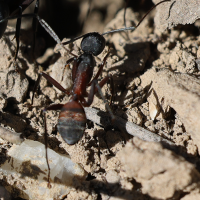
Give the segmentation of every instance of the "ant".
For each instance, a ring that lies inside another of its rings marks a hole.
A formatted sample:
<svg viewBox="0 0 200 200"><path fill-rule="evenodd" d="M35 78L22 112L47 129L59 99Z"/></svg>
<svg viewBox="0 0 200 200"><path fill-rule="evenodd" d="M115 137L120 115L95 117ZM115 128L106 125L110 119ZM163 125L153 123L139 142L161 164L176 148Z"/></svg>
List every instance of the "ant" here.
<svg viewBox="0 0 200 200"><path fill-rule="evenodd" d="M53 104L47 107L43 110L44 116L45 137L46 155L47 163L49 172L48 175L48 184L50 184L50 169L48 161L47 150L47 132L46 115L46 111L51 110L60 110L60 112L57 127L58 131L62 137L68 144L72 145L78 142L82 137L85 129L86 123L87 118L83 107L88 107L92 104L94 96L97 92L99 92L106 105L106 108L109 112L113 123L115 118L111 110L102 93L101 88L113 77L107 76L102 80L98 84L97 80L101 73L108 57L110 52L107 53L102 62L97 73L93 79L93 71L95 64L94 56L98 56L104 49L106 44L105 38L103 36L107 34L129 30L135 30L140 24L152 9L164 2L171 1L169 0L163 0L157 4L148 12L144 16L135 27L127 27L106 32L102 34L95 32L88 33L70 40L70 41L61 43L60 39L58 37L45 21L37 17L40 23L45 29L55 40L59 44L68 52L71 53L63 46L71 43L78 39L83 38L81 44L81 48L83 52L79 57L72 54L74 57L68 60L66 64L67 65L73 61L72 74L73 87L71 92L62 87L57 81L50 76L43 72L39 74L39 75L34 87L31 105L33 105L34 96L38 88L41 78L43 77L58 89L64 93L71 96L69 102L65 104ZM88 94L86 90L88 86L91 86L89 93ZM87 97L87 100L84 98Z"/></svg>
<svg viewBox="0 0 200 200"><path fill-rule="evenodd" d="M23 17L29 16L28 14L26 15L22 15L22 12L35 0L1 0L0 3L0 39L4 33L6 29L7 25L9 19L13 19L17 18L16 29L15 36L17 44L16 51L15 49L14 61L16 61L18 55L19 47L19 38L21 25L21 17ZM37 25L37 21L34 17L33 20L32 25L34 33L33 46L33 51L34 53L35 45L35 41ZM36 15L38 14L39 4L39 0L36 0L34 12L35 16ZM22 16L20 17L17 16Z"/></svg>

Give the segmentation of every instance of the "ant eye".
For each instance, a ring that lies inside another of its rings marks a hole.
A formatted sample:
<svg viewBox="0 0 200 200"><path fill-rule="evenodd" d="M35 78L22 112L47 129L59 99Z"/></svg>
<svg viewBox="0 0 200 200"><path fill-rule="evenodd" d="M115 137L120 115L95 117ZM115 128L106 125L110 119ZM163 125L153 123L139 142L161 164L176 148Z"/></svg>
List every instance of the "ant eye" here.
<svg viewBox="0 0 200 200"><path fill-rule="evenodd" d="M91 33L83 38L81 44L81 48L83 51L84 52L92 53L95 56L99 55L103 50L105 47L105 38L100 34L96 32L92 32L94 33Z"/></svg>

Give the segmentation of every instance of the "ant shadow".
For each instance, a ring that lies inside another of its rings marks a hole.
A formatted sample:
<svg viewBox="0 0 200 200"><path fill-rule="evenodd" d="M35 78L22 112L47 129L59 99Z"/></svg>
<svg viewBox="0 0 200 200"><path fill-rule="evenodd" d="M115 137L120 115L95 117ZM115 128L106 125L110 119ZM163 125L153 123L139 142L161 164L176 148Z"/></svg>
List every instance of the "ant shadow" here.
<svg viewBox="0 0 200 200"><path fill-rule="evenodd" d="M126 53L124 58L118 62L112 65L112 67L107 71L113 71L118 70L123 73L124 72L128 73L131 75L135 74L133 73L141 72L145 69L145 65L150 55L150 43L148 42L138 42L134 43L126 44L124 47L124 49Z"/></svg>

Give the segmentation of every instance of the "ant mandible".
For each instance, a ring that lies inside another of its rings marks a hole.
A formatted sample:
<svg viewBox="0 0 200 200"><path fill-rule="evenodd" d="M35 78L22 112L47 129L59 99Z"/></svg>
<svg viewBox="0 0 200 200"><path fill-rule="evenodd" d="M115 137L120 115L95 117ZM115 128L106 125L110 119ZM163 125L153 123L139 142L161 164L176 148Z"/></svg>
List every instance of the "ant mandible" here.
<svg viewBox="0 0 200 200"><path fill-rule="evenodd" d="M16 60L18 55L19 47L19 38L21 25L21 17L28 17L28 15L22 15L22 12L35 0L1 0L0 3L0 38L2 37L6 29L7 25L9 19L13 19L17 18L16 29L15 35L17 46L15 51L14 60L15 62ZM34 33L33 42L33 51L34 53L35 45L35 41L37 25L37 19L33 18L32 26L33 28ZM34 12L35 16L36 15L38 14L39 4L39 0L36 0ZM22 16L20 17L17 16Z"/></svg>
<svg viewBox="0 0 200 200"><path fill-rule="evenodd" d="M97 80L101 73L109 55L109 51L104 58L102 63L101 63L98 71L92 80L93 74L93 70L95 66L95 62L94 57L100 54L104 50L106 42L103 36L104 35L117 32L129 30L135 30L152 9L162 3L171 0L164 0L155 5L151 10L146 13L145 15L135 27L128 27L120 29L114 30L101 34L96 32L88 33L70 40L70 41L61 43L60 39L58 37L45 21L37 17L40 23L45 29L56 41L59 44L68 52L71 53L63 46L73 42L78 39L83 38L81 44L81 48L83 52L80 56L72 55L75 56L67 61L67 65L73 61L72 74L72 80L74 84L71 92L62 87L57 81L50 76L43 72L39 74L38 78L35 85L33 92L32 100L31 104L33 105L34 96L40 83L41 77L43 77L62 92L68 95L71 95L69 102L65 104L53 104L47 107L43 110L44 114L45 132L45 139L46 153L47 163L49 171L48 178L48 183L50 183L50 169L48 161L47 152L47 134L46 115L46 111L51 110L60 110L60 112L57 127L60 134L63 139L70 145L74 144L79 141L82 137L85 129L86 123L86 115L83 106L88 107L92 104L94 96L98 90L105 103L106 101L101 91L101 89L107 82L112 76L105 77L99 84ZM106 102L106 108L109 112L111 116L112 121L116 120L110 108ZM86 88L89 86L91 86L89 94L87 93ZM85 97L89 98L86 101Z"/></svg>

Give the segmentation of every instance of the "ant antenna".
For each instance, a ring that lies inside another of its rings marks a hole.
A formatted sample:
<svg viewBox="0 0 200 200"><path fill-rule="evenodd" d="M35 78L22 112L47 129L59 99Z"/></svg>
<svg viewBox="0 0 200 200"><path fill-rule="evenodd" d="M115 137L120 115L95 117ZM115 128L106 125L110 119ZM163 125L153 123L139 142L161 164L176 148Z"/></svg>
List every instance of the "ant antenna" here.
<svg viewBox="0 0 200 200"><path fill-rule="evenodd" d="M166 20L168 20L170 16L170 10L171 10L173 6L176 1L175 1L170 5L169 12L168 16Z"/></svg>
<svg viewBox="0 0 200 200"><path fill-rule="evenodd" d="M169 2L172 0L164 0L160 2L153 6L142 18L136 26L121 28L122 29L117 29L100 34L102 35L102 36L107 34L119 32L131 30L134 31L141 23L150 12L156 7L161 4L165 2ZM79 36L68 41L61 44L65 45L69 44L79 39L90 35L92 33L89 33L85 34L81 36Z"/></svg>
<svg viewBox="0 0 200 200"><path fill-rule="evenodd" d="M64 45L69 44L81 38L89 36L95 33L89 33L79 36L68 41L62 43L58 36L56 34L48 24L42 19L37 15L35 14L25 14L23 15L7 17L6 19L0 20L0 24L1 23L8 20L9 19L14 19L22 17L33 17L37 18L42 27L46 30L57 43L61 45L61 47L65 49L68 53L75 57L78 57L72 53L67 49L64 46ZM117 29L106 32L100 35L103 35L101 36L108 34L118 32L126 31L130 30L134 31L141 23L150 12L156 7L161 4L165 2L172 1L170 0L163 0L152 7L142 18L136 26L121 28L122 29Z"/></svg>
<svg viewBox="0 0 200 200"><path fill-rule="evenodd" d="M136 26L130 27L126 27L126 23L125 26L125 28L118 29L106 32L101 35L106 35L106 34L118 32L130 30L135 30L141 23L152 10L156 7L164 2L170 1L172 0L164 0L160 2L153 6L142 18ZM125 22L125 13L124 15L124 24Z"/></svg>
<svg viewBox="0 0 200 200"><path fill-rule="evenodd" d="M124 10L124 17L123 15L124 19L124 25L126 28L126 12L129 1L130 0L126 0Z"/></svg>
<svg viewBox="0 0 200 200"><path fill-rule="evenodd" d="M82 22L81 26L80 27L80 31L83 31L83 28L87 19L88 19L89 14L91 10L91 8L92 0L90 0L88 1L89 5L86 16L85 17L83 21Z"/></svg>

